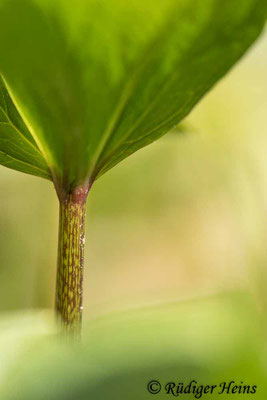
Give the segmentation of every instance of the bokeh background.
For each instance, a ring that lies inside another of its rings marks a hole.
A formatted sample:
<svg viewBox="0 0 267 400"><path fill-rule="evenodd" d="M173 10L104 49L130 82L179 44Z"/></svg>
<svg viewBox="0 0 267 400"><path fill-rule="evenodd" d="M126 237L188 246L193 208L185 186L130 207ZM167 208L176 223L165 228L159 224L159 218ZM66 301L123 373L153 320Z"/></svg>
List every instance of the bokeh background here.
<svg viewBox="0 0 267 400"><path fill-rule="evenodd" d="M200 334L193 338L200 341L198 357L206 356L214 332L208 322L220 332L219 326L227 327L227 337L232 349L247 334L242 350L236 355L236 359L242 359L242 354L247 354L252 342L260 348L259 354L264 354L266 344L264 327L267 314L267 134L267 37L266 32L247 54L219 84L209 93L184 122L182 129L174 130L158 141L133 155L96 182L88 198L84 296L84 321L90 321L108 315L143 315L144 310L159 308L166 325L171 324L171 319L165 322L162 307L173 303L191 304L186 314L191 313L193 319L185 321ZM0 307L2 319L21 310L52 308L54 303L57 245L58 204L54 190L50 182L1 167L0 174ZM195 324L192 312L196 309L192 304L200 305L207 327L202 329L201 324ZM256 362L261 378L266 365L266 356ZM148 342L155 325L139 328L146 334ZM229 296L236 299L226 305L217 299ZM236 371L241 371L245 362L236 365ZM253 361L247 359L248 375ZM188 336L180 331L182 342ZM258 323L263 330L253 331ZM222 365L229 365L217 355ZM222 321L217 323L218 315L222 315ZM124 322L115 322L120 326L125 326ZM106 398L104 393L98 398ZM166 347L168 338L164 337Z"/></svg>

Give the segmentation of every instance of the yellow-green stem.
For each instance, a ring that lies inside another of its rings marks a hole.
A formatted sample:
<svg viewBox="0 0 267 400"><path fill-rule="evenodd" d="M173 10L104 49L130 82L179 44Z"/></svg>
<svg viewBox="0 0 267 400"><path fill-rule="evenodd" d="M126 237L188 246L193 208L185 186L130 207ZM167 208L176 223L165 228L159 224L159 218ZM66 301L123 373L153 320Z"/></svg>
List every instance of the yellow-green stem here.
<svg viewBox="0 0 267 400"><path fill-rule="evenodd" d="M56 291L56 310L58 318L61 322L65 331L74 335L78 335L81 327L82 314L83 274L84 254L85 232L85 210L87 190L79 186L77 189L67 196L60 200L59 238L58 255L57 280Z"/></svg>

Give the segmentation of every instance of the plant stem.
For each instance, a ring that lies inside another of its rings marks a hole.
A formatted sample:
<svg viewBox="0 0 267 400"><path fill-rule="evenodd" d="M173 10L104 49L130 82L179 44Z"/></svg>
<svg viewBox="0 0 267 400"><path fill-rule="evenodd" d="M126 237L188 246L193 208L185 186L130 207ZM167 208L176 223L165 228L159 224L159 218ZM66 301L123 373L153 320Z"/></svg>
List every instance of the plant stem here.
<svg viewBox="0 0 267 400"><path fill-rule="evenodd" d="M59 232L58 255L57 280L56 289L56 309L57 315L63 326L64 331L75 336L79 335L81 327L82 315L83 274L84 256L85 230L85 215L86 199L88 191L88 186L79 186L66 196L59 197L60 205Z"/></svg>

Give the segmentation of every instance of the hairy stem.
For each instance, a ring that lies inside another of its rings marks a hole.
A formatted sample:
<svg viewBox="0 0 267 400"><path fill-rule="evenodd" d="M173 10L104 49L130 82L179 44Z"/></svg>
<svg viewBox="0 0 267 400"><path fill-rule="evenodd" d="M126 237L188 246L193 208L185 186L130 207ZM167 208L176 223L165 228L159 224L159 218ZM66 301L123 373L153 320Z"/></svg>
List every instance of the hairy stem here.
<svg viewBox="0 0 267 400"><path fill-rule="evenodd" d="M84 254L85 232L85 214L86 198L88 191L88 187L80 186L75 189L67 196L60 198L59 238L58 253L57 281L56 288L56 310L58 318L61 322L66 332L75 335L79 334L81 327L82 314L83 274Z"/></svg>

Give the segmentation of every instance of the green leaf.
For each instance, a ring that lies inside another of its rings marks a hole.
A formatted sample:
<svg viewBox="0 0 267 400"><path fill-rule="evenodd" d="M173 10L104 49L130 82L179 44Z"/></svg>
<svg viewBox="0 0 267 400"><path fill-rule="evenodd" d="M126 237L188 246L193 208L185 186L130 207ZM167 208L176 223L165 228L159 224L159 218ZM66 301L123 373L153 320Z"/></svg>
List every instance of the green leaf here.
<svg viewBox="0 0 267 400"><path fill-rule="evenodd" d="M44 157L57 185L67 190L81 183L92 182L130 154L159 138L182 120L202 97L229 69L243 54L261 32L266 15L266 0L233 0L229 1L213 0L134 0L130 1L114 0L0 0L0 71L5 79L11 96L39 151ZM10 156L9 148L4 151Z"/></svg>
<svg viewBox="0 0 267 400"><path fill-rule="evenodd" d="M52 179L45 160L20 116L8 93L1 75L0 76L0 163L5 166L20 171L45 178Z"/></svg>
<svg viewBox="0 0 267 400"><path fill-rule="evenodd" d="M0 398L6 400L148 400L153 397L147 390L147 385L152 379L156 379L162 383L162 392L154 397L159 400L169 399L164 390L165 383L173 381L188 383L194 379L200 384L209 385L233 380L239 384L258 385L256 399L266 400L266 370L262 360L266 359L266 350L263 331L264 322L254 298L246 294L230 293L185 302L166 304L114 313L92 320L85 324L81 343L71 344L60 336L53 337L53 315L38 311L18 314L0 319L0 343L1 365ZM216 396L218 392L206 399L227 399L236 397L228 394ZM192 399L197 397L185 395L177 398Z"/></svg>

